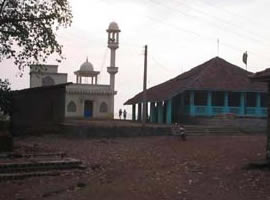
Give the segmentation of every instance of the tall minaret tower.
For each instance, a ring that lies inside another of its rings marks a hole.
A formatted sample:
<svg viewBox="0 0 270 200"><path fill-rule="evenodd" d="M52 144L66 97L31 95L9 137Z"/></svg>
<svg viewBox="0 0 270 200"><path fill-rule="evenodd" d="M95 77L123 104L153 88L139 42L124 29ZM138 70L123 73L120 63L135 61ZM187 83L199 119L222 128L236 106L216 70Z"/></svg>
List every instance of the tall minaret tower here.
<svg viewBox="0 0 270 200"><path fill-rule="evenodd" d="M107 71L110 75L110 87L114 94L116 94L115 89L115 75L118 71L118 67L115 66L116 54L116 50L119 46L119 36L120 30L116 22L111 22L108 29L107 28L108 38L108 48L111 50L110 65L111 66L107 67ZM111 102L111 110L112 116L114 113L114 95L112 95Z"/></svg>
<svg viewBox="0 0 270 200"><path fill-rule="evenodd" d="M115 65L116 54L116 50L119 46L119 34L120 30L116 22L111 22L108 29L107 28L108 36L108 48L111 50L110 65L107 69L107 71L110 75L110 85L113 91L114 91L115 87L115 75L118 71L118 69Z"/></svg>

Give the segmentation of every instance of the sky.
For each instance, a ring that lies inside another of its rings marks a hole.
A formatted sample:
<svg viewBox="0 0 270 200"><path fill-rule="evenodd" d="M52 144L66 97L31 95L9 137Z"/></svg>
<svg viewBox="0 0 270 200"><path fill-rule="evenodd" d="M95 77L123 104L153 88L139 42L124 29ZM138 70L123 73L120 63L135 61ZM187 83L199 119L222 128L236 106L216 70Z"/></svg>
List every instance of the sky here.
<svg viewBox="0 0 270 200"><path fill-rule="evenodd" d="M117 22L121 31L119 48L116 53L116 65L120 69L116 76L116 89L118 93L115 97L115 114L120 108L127 109L130 118L131 106L123 106L124 102L135 95L143 89L143 81L144 45L148 45L148 75L147 88L151 87L170 79L214 57L218 56L236 65L245 68L242 58L243 52L248 51L248 70L252 72L261 71L270 66L270 25L268 21L270 17L270 0L172 0L168 1L158 0L70 0L74 17L72 26L66 29L62 29L57 32L57 38L63 46L63 52L66 59L59 64L59 72L68 73L68 81L75 82L75 76L73 72L79 69L80 65L88 58L96 71L101 71L99 78L99 84L109 84L109 75L106 71L110 60L110 52L107 46L107 29L110 22ZM0 63L0 78L8 78L11 83L11 88L15 90L29 87L29 69L25 69L22 77L18 76L20 72L11 61L5 60ZM57 64L52 57L46 64Z"/></svg>

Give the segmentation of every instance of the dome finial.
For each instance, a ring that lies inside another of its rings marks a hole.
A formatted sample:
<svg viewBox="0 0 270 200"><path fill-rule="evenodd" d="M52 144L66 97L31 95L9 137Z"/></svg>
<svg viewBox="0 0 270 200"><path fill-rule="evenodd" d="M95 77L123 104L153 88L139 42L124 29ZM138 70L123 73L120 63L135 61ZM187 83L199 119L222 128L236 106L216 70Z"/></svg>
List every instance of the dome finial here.
<svg viewBox="0 0 270 200"><path fill-rule="evenodd" d="M86 58L86 62L88 63L88 55Z"/></svg>

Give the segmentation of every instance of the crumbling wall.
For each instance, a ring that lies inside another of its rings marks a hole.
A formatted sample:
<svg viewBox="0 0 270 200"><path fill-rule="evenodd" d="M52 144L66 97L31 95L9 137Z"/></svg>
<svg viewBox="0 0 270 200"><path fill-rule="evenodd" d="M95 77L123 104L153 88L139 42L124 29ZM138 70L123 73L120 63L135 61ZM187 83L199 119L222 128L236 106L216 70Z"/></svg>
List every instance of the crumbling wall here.
<svg viewBox="0 0 270 200"><path fill-rule="evenodd" d="M65 87L55 86L47 87L33 88L14 92L14 96L12 106L11 120L12 124L12 134L16 135L20 135L20 130L27 128L42 127L50 126L53 124L58 123L64 120L65 110Z"/></svg>

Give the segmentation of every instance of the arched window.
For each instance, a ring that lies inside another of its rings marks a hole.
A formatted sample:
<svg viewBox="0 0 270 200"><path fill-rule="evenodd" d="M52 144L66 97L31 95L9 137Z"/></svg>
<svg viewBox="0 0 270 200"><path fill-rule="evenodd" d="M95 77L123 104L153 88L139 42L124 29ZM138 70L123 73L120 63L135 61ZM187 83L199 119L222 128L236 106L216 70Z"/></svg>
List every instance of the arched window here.
<svg viewBox="0 0 270 200"><path fill-rule="evenodd" d="M70 101L67 107L67 111L70 112L76 112L76 104L72 101Z"/></svg>
<svg viewBox="0 0 270 200"><path fill-rule="evenodd" d="M47 76L43 78L42 81L42 86L48 86L55 85L55 83L53 79L54 78L49 77L51 76Z"/></svg>
<svg viewBox="0 0 270 200"><path fill-rule="evenodd" d="M104 102L102 102L100 106L100 112L104 113L107 112L108 112L108 107L106 103Z"/></svg>

